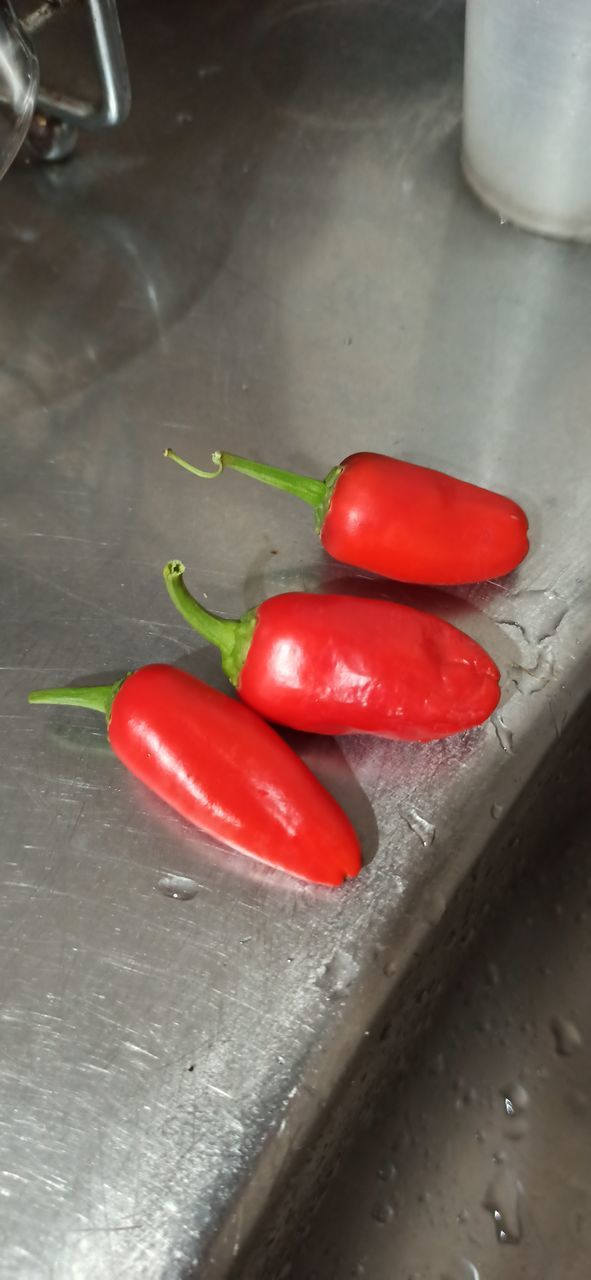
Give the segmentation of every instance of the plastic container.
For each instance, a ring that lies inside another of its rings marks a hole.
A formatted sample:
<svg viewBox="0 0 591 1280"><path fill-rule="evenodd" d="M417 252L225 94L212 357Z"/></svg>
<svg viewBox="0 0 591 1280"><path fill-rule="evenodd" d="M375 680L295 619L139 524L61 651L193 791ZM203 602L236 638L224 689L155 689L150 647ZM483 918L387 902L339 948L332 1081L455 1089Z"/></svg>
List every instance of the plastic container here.
<svg viewBox="0 0 591 1280"><path fill-rule="evenodd" d="M463 167L468 182L483 202L505 219L543 234L591 241L591 0L467 0L464 86Z"/></svg>

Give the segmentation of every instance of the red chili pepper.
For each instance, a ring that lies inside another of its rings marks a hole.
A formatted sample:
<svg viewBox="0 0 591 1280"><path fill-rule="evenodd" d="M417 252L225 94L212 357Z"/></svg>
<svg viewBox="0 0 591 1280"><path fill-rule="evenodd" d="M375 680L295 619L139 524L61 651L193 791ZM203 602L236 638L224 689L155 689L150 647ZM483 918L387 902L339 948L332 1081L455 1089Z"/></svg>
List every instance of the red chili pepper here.
<svg viewBox="0 0 591 1280"><path fill-rule="evenodd" d="M188 820L235 849L310 881L333 886L358 873L361 865L359 843L347 816L305 765L271 727L248 709L186 673L167 665L149 665L110 686L40 690L29 694L29 702L66 704L92 708L106 714L110 746L130 771Z"/></svg>
<svg viewBox="0 0 591 1280"><path fill-rule="evenodd" d="M164 568L164 578L172 601L188 623L221 649L223 668L244 701L268 719L305 731L335 734L350 732L373 733L396 739L427 741L450 735L482 723L493 711L499 699L499 671L487 653L473 640L446 621L414 609L386 601L345 596L287 593L271 598L238 620L225 620L209 613L192 597L183 581L184 565L174 560Z"/></svg>
<svg viewBox="0 0 591 1280"><path fill-rule="evenodd" d="M455 585L499 577L515 569L528 553L528 520L522 509L511 499L432 469L369 452L353 454L332 470L323 481L284 471L225 452L211 455L218 469L212 473L201 472L167 449L164 454L198 475L208 478L218 475L228 467L297 496L315 508L317 530L325 550L336 559L389 578L407 582L436 585Z"/></svg>

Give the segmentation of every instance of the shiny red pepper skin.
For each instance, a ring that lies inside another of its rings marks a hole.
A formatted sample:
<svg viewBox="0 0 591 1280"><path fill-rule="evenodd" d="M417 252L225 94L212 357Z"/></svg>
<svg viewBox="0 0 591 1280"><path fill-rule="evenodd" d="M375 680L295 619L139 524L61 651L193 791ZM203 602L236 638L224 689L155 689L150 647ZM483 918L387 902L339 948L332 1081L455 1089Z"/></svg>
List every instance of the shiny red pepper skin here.
<svg viewBox="0 0 591 1280"><path fill-rule="evenodd" d="M450 624L431 615L395 603L333 595L315 596L293 592L267 600L257 610L257 626L236 686L242 699L264 716L303 731L335 734L358 732L424 742L444 737L481 724L494 711L499 699L499 673L493 661L478 644Z"/></svg>
<svg viewBox="0 0 591 1280"><path fill-rule="evenodd" d="M515 569L528 553L528 521L522 509L511 499L431 469L374 453L358 453L346 459L341 466L320 531L323 546L332 557L384 576L407 582L437 585L469 583L499 577Z"/></svg>
<svg viewBox="0 0 591 1280"><path fill-rule="evenodd" d="M361 864L359 843L349 820L332 797L279 735L252 711L186 673L166 665L149 665L128 676L114 694L107 726L112 749L129 770L185 818L228 846L317 884L336 885L359 872ZM51 701L49 693L32 695L33 701Z"/></svg>
<svg viewBox="0 0 591 1280"><path fill-rule="evenodd" d="M347 596L288 593L269 599L238 622L213 617L192 598L183 581L183 565L177 561L168 564L163 574L172 600L188 622L221 648L224 670L236 686L242 700L266 718L306 732L337 734L351 732L370 733L401 740L431 741L481 724L494 711L499 699L499 671L490 657L475 641L444 620L392 602Z"/></svg>
<svg viewBox="0 0 591 1280"><path fill-rule="evenodd" d="M212 457L216 464L215 472L202 472L169 449L164 454L189 471L205 478L216 478L226 467L297 496L315 509L316 526L326 551L338 560L398 581L441 586L471 583L505 575L515 569L528 553L528 520L523 510L512 499L435 470L372 452L354 453L331 471L323 481L286 471L226 452L215 452Z"/></svg>

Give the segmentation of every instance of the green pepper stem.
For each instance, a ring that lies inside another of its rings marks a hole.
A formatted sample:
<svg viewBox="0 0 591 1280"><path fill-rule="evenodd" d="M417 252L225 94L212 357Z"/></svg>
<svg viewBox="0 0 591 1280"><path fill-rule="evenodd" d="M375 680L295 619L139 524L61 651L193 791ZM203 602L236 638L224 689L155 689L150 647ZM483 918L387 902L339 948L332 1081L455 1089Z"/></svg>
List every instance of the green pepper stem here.
<svg viewBox="0 0 591 1280"><path fill-rule="evenodd" d="M119 680L110 685L87 687L70 687L36 690L29 693L28 700L30 704L72 705L102 712L108 721L110 717L113 701L124 680Z"/></svg>
<svg viewBox="0 0 591 1280"><path fill-rule="evenodd" d="M324 481L259 463L230 453L217 452L212 455L212 459L216 465L221 464L222 469L229 468L276 488L288 492L314 507L322 503L325 492Z"/></svg>
<svg viewBox="0 0 591 1280"><path fill-rule="evenodd" d="M180 560L168 561L164 568L163 574L168 593L173 604L189 625L211 643L215 644L224 655L233 648L236 632L239 625L239 620L224 619L209 612L189 592L184 582L185 566Z"/></svg>
<svg viewBox="0 0 591 1280"><path fill-rule="evenodd" d="M185 566L178 560L172 560L164 567L163 574L168 593L173 604L188 624L207 640L217 646L221 653L223 669L233 684L237 685L250 645L256 624L256 611L249 611L239 619L225 619L209 612L191 595L184 582Z"/></svg>
<svg viewBox="0 0 591 1280"><path fill-rule="evenodd" d="M200 469L189 463L183 459L170 448L166 448L163 452L163 456L172 460L191 473L203 479L217 478L222 472L223 468L221 461L216 460L216 470L212 472L208 472Z"/></svg>
<svg viewBox="0 0 591 1280"><path fill-rule="evenodd" d="M314 508L318 508L324 501L326 490L324 481L270 466L266 464L253 461L231 453L216 451L211 456L216 468L215 472L204 472L183 460L171 450L167 449L164 455L189 471L203 478L216 478L225 469L232 469L271 486L290 493L304 501Z"/></svg>

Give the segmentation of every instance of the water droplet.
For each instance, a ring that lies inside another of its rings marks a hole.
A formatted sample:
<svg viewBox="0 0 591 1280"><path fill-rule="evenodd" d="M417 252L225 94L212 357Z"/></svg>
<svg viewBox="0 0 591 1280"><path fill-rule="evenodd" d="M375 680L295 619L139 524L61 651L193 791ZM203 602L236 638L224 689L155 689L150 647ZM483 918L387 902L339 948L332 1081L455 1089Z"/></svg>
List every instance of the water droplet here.
<svg viewBox="0 0 591 1280"><path fill-rule="evenodd" d="M535 589L519 592L515 597L519 621L523 628L525 638L532 643L539 644L553 636L568 611L568 604L559 594L550 589Z"/></svg>
<svg viewBox="0 0 591 1280"><path fill-rule="evenodd" d="M494 962L490 962L487 966L486 970L487 976L487 984L492 987L497 987L500 982L500 972L498 967Z"/></svg>
<svg viewBox="0 0 591 1280"><path fill-rule="evenodd" d="M392 1160L388 1160L381 1166L380 1166L377 1172L377 1177L382 1181L389 1182L394 1181L397 1175L397 1170L396 1166Z"/></svg>
<svg viewBox="0 0 591 1280"><path fill-rule="evenodd" d="M506 1131L506 1136L515 1141L520 1140L528 1134L529 1130L529 1122L525 1116L518 1116L511 1118L510 1123Z"/></svg>
<svg viewBox="0 0 591 1280"><path fill-rule="evenodd" d="M470 1262L468 1259L462 1258L450 1268L441 1274L441 1280L480 1280L480 1276L477 1268L474 1263Z"/></svg>
<svg viewBox="0 0 591 1280"><path fill-rule="evenodd" d="M338 949L321 969L317 980L319 985L328 990L331 996L337 998L345 993L359 972L359 964L347 951Z"/></svg>
<svg viewBox="0 0 591 1280"><path fill-rule="evenodd" d="M195 897L199 887L196 881L188 877L174 874L164 874L159 880L157 886L158 890L165 896L174 899L186 901Z"/></svg>
<svg viewBox="0 0 591 1280"><path fill-rule="evenodd" d="M492 1213L496 1228L497 1238L500 1243L519 1243L522 1237L522 1226L520 1208L523 1190L515 1173L504 1160L499 1165L485 1193L482 1206Z"/></svg>
<svg viewBox="0 0 591 1280"><path fill-rule="evenodd" d="M517 664L513 664L511 669L515 673L513 677L516 686L522 694L526 695L538 692L548 684L554 673L554 659L551 651L548 646L540 645L534 664L530 666L524 666Z"/></svg>
<svg viewBox="0 0 591 1280"><path fill-rule="evenodd" d="M372 1211L372 1216L375 1221L382 1225L386 1225L391 1222L394 1217L394 1206L386 1200L375 1205Z"/></svg>
<svg viewBox="0 0 591 1280"><path fill-rule="evenodd" d="M429 820L419 813L417 809L412 806L400 807L399 812L401 816L413 833L417 835L425 847L429 847L435 840L436 831L435 827Z"/></svg>
<svg viewBox="0 0 591 1280"><path fill-rule="evenodd" d="M506 724L499 712L492 717L492 722L497 738L502 749L507 753L513 753L513 735L512 731Z"/></svg>
<svg viewBox="0 0 591 1280"><path fill-rule="evenodd" d="M554 1037L556 1052L563 1056L569 1056L578 1051L582 1045L582 1038L580 1033L574 1022L561 1016L557 1016L552 1019L550 1026Z"/></svg>
<svg viewBox="0 0 591 1280"><path fill-rule="evenodd" d="M572 1108L579 1114L585 1114L589 1108L589 1094L585 1091L581 1089L577 1089L573 1094L571 1098Z"/></svg>
<svg viewBox="0 0 591 1280"><path fill-rule="evenodd" d="M529 1096L527 1090L519 1081L512 1084L504 1086L501 1092L503 1098L505 1110L508 1117L513 1117L525 1113L529 1105Z"/></svg>
<svg viewBox="0 0 591 1280"><path fill-rule="evenodd" d="M504 811L504 805L500 803L494 802L491 807L491 815L493 819L498 820L502 815Z"/></svg>

